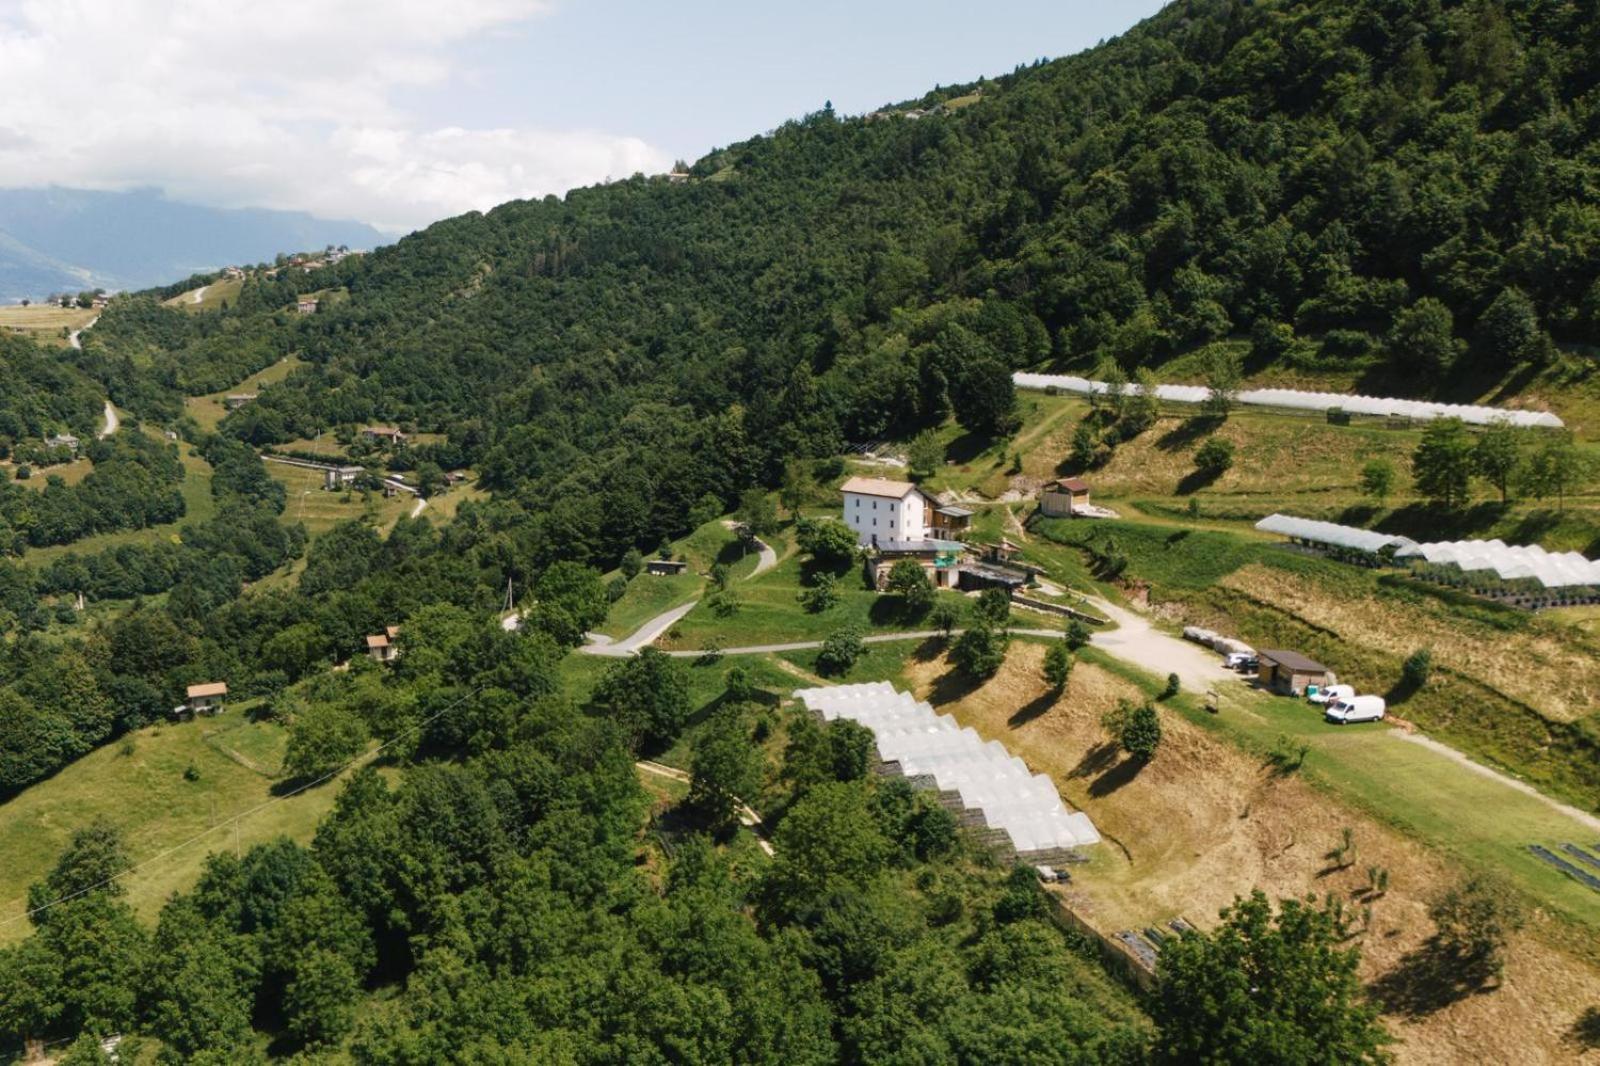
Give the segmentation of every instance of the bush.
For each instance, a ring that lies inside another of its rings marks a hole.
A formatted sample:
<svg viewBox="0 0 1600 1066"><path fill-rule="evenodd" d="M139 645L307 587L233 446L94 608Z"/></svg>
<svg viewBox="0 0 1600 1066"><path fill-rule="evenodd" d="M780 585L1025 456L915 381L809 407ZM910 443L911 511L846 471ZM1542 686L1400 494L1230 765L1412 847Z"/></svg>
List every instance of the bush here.
<svg viewBox="0 0 1600 1066"><path fill-rule="evenodd" d="M1169 673L1166 684L1159 698L1163 700L1168 700L1174 698L1179 694L1181 687L1181 682L1178 674L1174 673Z"/></svg>
<svg viewBox="0 0 1600 1066"><path fill-rule="evenodd" d="M1073 665L1072 651L1064 640L1052 644L1047 650L1043 665L1043 677L1047 685L1056 692L1062 691L1068 683Z"/></svg>
<svg viewBox="0 0 1600 1066"><path fill-rule="evenodd" d="M1073 617L1068 623L1064 636L1064 641L1069 649L1076 651L1089 644L1091 639L1091 633L1086 624L1079 619Z"/></svg>
<svg viewBox="0 0 1600 1066"><path fill-rule="evenodd" d="M935 593L924 567L914 560L903 558L894 564L889 573L887 583L888 591L900 595L906 614L916 616L925 613L932 605Z"/></svg>
<svg viewBox="0 0 1600 1066"><path fill-rule="evenodd" d="M838 602L837 578L832 574L824 571L816 574L810 585L801 589L797 597L803 609L810 613L822 613L834 607Z"/></svg>
<svg viewBox="0 0 1600 1066"><path fill-rule="evenodd" d="M1197 470L1210 474L1219 475L1227 471L1233 464L1235 451L1233 442L1214 436L1207 439L1195 452L1195 462Z"/></svg>
<svg viewBox="0 0 1600 1066"><path fill-rule="evenodd" d="M642 572L644 564L642 555L637 548L629 548L622 557L619 568L622 576L627 580L631 580Z"/></svg>
<svg viewBox="0 0 1600 1066"><path fill-rule="evenodd" d="M1158 713L1151 703L1136 705L1127 700L1121 700L1115 709L1107 713L1102 720L1102 725L1128 755L1142 762L1146 762L1154 756L1163 736Z"/></svg>
<svg viewBox="0 0 1600 1066"><path fill-rule="evenodd" d="M1503 950L1509 934L1522 927L1524 917L1512 894L1478 876L1473 876L1462 884L1452 887L1432 902L1429 913L1436 926L1435 940L1438 947L1452 958L1459 973L1470 981L1481 983L1500 975L1504 965Z"/></svg>
<svg viewBox="0 0 1600 1066"><path fill-rule="evenodd" d="M958 638L951 652L951 657L958 670L975 680L985 680L995 675L1004 661L1008 640L1004 633L998 631L986 621L980 620Z"/></svg>
<svg viewBox="0 0 1600 1066"><path fill-rule="evenodd" d="M626 592L629 584L628 578L620 574L613 577L607 585L606 594L609 602L614 603L621 599Z"/></svg>
<svg viewBox="0 0 1600 1066"><path fill-rule="evenodd" d="M993 587L982 590L978 598L975 611L980 620L996 627L1003 627L1010 621L1011 596L1004 588Z"/></svg>
<svg viewBox="0 0 1600 1066"><path fill-rule="evenodd" d="M854 626L847 626L834 632L826 639L817 659L817 672L827 675L841 675L848 672L865 652L866 648L860 630Z"/></svg>
<svg viewBox="0 0 1600 1066"><path fill-rule="evenodd" d="M1410 692L1414 692L1424 686L1431 676L1432 660L1431 650L1427 648L1420 648L1407 657L1402 666L1401 681L1404 688Z"/></svg>
<svg viewBox="0 0 1600 1066"><path fill-rule="evenodd" d="M29 480L32 476L32 468L27 464L22 464L16 467L15 476L15 480Z"/></svg>

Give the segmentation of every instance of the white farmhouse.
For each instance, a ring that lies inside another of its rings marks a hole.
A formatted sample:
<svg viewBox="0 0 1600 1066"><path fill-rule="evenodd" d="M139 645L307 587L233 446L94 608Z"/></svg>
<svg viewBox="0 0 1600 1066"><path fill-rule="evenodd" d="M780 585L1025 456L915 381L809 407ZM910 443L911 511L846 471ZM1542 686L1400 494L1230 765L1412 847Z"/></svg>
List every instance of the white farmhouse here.
<svg viewBox="0 0 1600 1066"><path fill-rule="evenodd" d="M870 546L877 542L925 540L929 535L929 515L936 502L913 483L857 476L846 481L842 487L844 520L856 534L859 545Z"/></svg>

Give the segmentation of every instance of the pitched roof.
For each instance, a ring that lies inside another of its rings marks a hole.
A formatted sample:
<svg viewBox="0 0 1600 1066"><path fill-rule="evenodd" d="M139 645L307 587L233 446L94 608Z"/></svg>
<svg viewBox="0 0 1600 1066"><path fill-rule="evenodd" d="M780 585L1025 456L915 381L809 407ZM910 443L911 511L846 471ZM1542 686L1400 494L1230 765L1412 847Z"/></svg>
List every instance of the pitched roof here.
<svg viewBox="0 0 1600 1066"><path fill-rule="evenodd" d="M1264 649L1258 652L1258 658L1271 661L1292 671L1301 672L1327 672L1326 667L1302 654L1291 650L1271 649Z"/></svg>
<svg viewBox="0 0 1600 1066"><path fill-rule="evenodd" d="M390 643L390 638L385 634L367 635L366 642L368 649L376 649L388 647Z"/></svg>
<svg viewBox="0 0 1600 1066"><path fill-rule="evenodd" d="M841 488L841 492L896 499L900 499L912 493L922 491L913 483L861 476L855 476L847 480Z"/></svg>
<svg viewBox="0 0 1600 1066"><path fill-rule="evenodd" d="M1089 486L1086 482L1079 478L1063 478L1056 481L1055 485L1066 491L1074 493L1089 492Z"/></svg>
<svg viewBox="0 0 1600 1066"><path fill-rule="evenodd" d="M213 683L205 683L188 686L186 691L187 697L191 699L205 697L226 695L228 690L226 682L217 682Z"/></svg>

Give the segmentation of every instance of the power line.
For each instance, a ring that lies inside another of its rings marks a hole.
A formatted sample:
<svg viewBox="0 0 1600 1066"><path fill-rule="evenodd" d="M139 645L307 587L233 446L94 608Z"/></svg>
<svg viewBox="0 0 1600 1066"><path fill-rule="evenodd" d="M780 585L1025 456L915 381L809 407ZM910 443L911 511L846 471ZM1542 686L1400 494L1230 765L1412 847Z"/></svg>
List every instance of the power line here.
<svg viewBox="0 0 1600 1066"><path fill-rule="evenodd" d="M232 816L157 854L97 882L0 921L0 929L36 916L47 910L97 890L159 862L229 825L233 825L269 807L288 800L341 774L362 762L372 760L397 741L409 734L420 730L468 700L480 694L484 686L480 686L426 718L403 730L370 751L362 753L344 764L271 799Z"/></svg>

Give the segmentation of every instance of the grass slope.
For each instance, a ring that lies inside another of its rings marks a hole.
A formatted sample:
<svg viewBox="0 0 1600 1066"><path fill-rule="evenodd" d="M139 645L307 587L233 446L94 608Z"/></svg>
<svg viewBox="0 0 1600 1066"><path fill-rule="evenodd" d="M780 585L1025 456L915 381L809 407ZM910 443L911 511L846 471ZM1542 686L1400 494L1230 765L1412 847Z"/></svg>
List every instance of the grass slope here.
<svg viewBox="0 0 1600 1066"><path fill-rule="evenodd" d="M278 725L248 722L241 706L233 706L215 718L153 725L94 751L0 806L0 911L0 943L12 943L26 935L29 923L19 920L28 886L47 873L75 830L102 818L122 830L134 863L156 860L129 875L125 882L131 903L142 917L152 921L168 895L193 883L210 851L252 846L282 834L307 841L340 787L334 781L267 806L238 821L237 835L229 825L164 858L156 857L236 815L270 801L287 736ZM184 778L190 766L199 774L195 781Z"/></svg>

